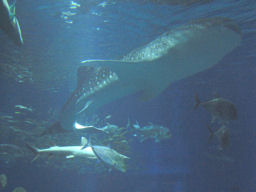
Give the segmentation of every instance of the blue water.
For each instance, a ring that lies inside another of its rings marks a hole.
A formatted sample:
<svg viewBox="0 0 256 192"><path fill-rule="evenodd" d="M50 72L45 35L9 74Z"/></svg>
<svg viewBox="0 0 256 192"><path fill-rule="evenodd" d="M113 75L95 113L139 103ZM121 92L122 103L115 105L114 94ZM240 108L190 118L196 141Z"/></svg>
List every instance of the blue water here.
<svg viewBox="0 0 256 192"><path fill-rule="evenodd" d="M148 141L142 144L138 142L132 143L131 161L142 168L138 171L132 169L124 173L113 171L102 174L96 173L86 173L80 174L71 170L61 170L50 167L41 167L27 160L21 162L17 161L11 164L0 164L0 174L5 173L8 177L8 184L3 191L12 191L15 186L23 186L29 192L43 192L47 191L62 192L92 192L96 191L129 192L254 192L256 188L255 150L256 144L255 118L256 100L255 78L256 74L256 4L255 0L215 0L207 4L197 4L189 6L175 6L162 3L127 1L112 1L104 7L93 4L86 13L76 9L77 14L71 17L73 24L65 23L61 16L61 12L69 10L70 1L59 0L54 2L49 0L36 1L22 0L16 2L16 13L22 27L24 45L18 48L0 31L0 64L8 62L12 66L26 66L32 73L33 82L26 79L22 82L18 82L17 77L20 71L13 73L11 69L1 66L1 86L0 111L1 115L13 113L13 105L20 104L33 107L37 113L30 114L30 118L40 121L47 121L49 125L56 120L59 110L76 87L76 71L82 59L105 59L118 58L135 48L149 42L167 30L195 19L217 16L223 16L236 20L242 31L242 41L241 45L225 57L213 68L183 80L171 84L161 95L146 103L141 102L134 96L129 96L104 106L99 112L113 115L111 121L115 124L126 124L128 117L134 122L137 120L143 123L152 122L168 127L173 135L171 139L158 144ZM238 110L238 120L229 123L231 146L224 154L229 160L220 160L212 150L208 143L208 135L207 125L211 120L210 115L203 109L193 110L195 92L199 95L202 100L213 98L215 93L233 101ZM2 134L0 143L11 143L16 139ZM0 123L0 129L6 128ZM50 108L54 113L49 113Z"/></svg>

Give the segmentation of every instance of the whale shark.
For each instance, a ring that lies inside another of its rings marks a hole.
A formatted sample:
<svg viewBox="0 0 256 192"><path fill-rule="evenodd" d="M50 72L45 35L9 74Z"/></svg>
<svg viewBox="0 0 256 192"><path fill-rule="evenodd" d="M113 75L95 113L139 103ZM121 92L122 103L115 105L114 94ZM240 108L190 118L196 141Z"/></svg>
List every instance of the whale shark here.
<svg viewBox="0 0 256 192"><path fill-rule="evenodd" d="M10 6L7 0L0 0L0 29L3 30L14 43L19 46L23 44L23 39L19 22L16 16L15 7L15 2L11 5Z"/></svg>
<svg viewBox="0 0 256 192"><path fill-rule="evenodd" d="M98 59L81 61L81 65L77 71L77 87L62 108L57 125L67 130L73 129L74 122L83 123L84 117L88 117L97 111L98 109L106 104L128 95L139 93L141 100L147 101L157 96L173 82L189 77L210 68L216 64L227 54L231 52L234 48L238 47L241 41L241 32L239 28L233 20L226 18L209 18L205 19L200 19L178 27L166 32L147 44L132 51L118 60L102 60Z"/></svg>

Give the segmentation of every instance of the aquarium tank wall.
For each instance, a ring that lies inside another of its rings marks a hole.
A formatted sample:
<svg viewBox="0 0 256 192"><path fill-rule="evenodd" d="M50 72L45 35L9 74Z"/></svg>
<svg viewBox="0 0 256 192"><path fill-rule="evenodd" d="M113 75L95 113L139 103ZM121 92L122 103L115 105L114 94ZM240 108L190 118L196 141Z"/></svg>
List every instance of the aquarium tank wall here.
<svg viewBox="0 0 256 192"><path fill-rule="evenodd" d="M0 0L0 7L0 191L7 192L172 192L254 192L256 188L255 152L256 142L255 138L256 78L256 0L60 0L56 1L48 0L35 1L27 0Z"/></svg>

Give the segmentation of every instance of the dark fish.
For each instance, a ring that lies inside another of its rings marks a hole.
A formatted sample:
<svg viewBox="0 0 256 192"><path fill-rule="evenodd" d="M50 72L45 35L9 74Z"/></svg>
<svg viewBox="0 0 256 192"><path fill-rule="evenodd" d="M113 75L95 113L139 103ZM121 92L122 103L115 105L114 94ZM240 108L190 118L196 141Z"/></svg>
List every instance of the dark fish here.
<svg viewBox="0 0 256 192"><path fill-rule="evenodd" d="M230 144L230 138L229 129L224 125L222 125L217 131L213 132L213 131L209 125L208 128L210 133L209 140L210 141L212 140L214 136L216 136L220 145L219 149L221 150L225 150Z"/></svg>
<svg viewBox="0 0 256 192"><path fill-rule="evenodd" d="M137 123L133 125L134 131L135 133L132 135L139 139L140 142L144 142L145 140L152 139L157 143L163 140L171 138L171 133L169 129L163 126L159 125L158 125L151 123L149 125L142 127L136 122Z"/></svg>
<svg viewBox="0 0 256 192"><path fill-rule="evenodd" d="M222 120L220 121L226 122L232 120L236 120L237 118L237 111L235 105L230 101L226 99L219 97L212 99L208 101L204 102L201 103L197 95L195 95L195 99L196 103L194 107L195 109L199 106L201 106L205 108L212 116L212 122L213 122L217 119Z"/></svg>
<svg viewBox="0 0 256 192"><path fill-rule="evenodd" d="M11 5L10 6L7 0L0 0L0 29L2 29L13 41L13 42L19 46L22 44L23 44L23 39L20 26L18 20L16 16L15 9L15 3L14 3Z"/></svg>

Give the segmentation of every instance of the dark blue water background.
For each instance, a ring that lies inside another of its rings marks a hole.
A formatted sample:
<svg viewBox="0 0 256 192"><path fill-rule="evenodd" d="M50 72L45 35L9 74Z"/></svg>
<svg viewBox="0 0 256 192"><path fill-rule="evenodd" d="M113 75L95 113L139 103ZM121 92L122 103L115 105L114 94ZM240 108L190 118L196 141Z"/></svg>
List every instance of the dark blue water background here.
<svg viewBox="0 0 256 192"><path fill-rule="evenodd" d="M68 78L61 78L56 84L58 91L54 92L49 89L43 89L36 85L27 83L21 84L14 81L5 79L1 81L1 111L8 113L15 104L31 105L42 113L35 119L48 119L48 108L60 109L76 85L76 70L83 59L105 59L117 58L133 49L150 41L167 30L196 18L215 16L223 16L235 19L241 28L243 35L242 45L224 58L220 63L213 68L194 76L170 85L161 95L151 101L144 103L137 100L136 96L128 96L104 107L100 112L112 114L112 123L125 125L129 117L133 122L137 120L143 124L151 122L169 127L173 136L171 140L158 144L147 142L143 144L133 143L133 156L147 171L122 173L112 172L104 175L92 174L79 175L72 172L47 169L41 169L30 164L17 164L11 167L4 167L0 164L0 170L8 175L10 190L12 186L23 185L29 191L37 192L50 191L74 192L86 191L90 192L97 191L131 191L142 192L146 191L201 192L229 192L233 191L252 192L256 190L255 173L255 128L256 90L255 85L256 69L255 65L256 23L256 2L252 0L215 1L209 4L188 7L161 5L151 3L121 2L104 7L93 6L88 14L79 13L73 17L74 23L70 25L64 23L59 14L69 8L69 1L39 1L19 0L17 4L17 11L23 31L25 45L21 48L12 48L19 53L24 53L27 57L31 57L33 70L40 71L45 75L50 72L56 77L68 74ZM209 150L207 125L211 120L210 115L202 109L193 110L194 98L196 92L202 100L210 99L217 93L223 97L230 99L237 106L239 119L230 124L231 134L231 148L227 153L234 161L230 163L207 158L207 154ZM1 51L5 50L6 46L14 46L1 37ZM101 14L101 16L90 14L94 11ZM48 83L43 83L46 88Z"/></svg>

